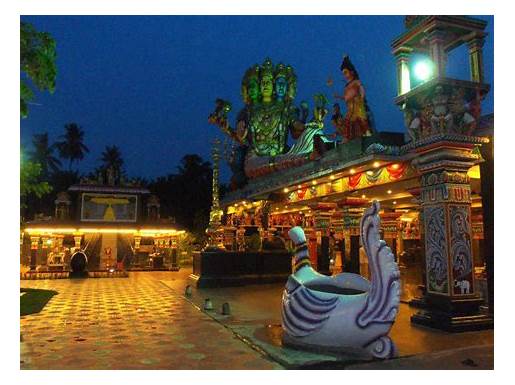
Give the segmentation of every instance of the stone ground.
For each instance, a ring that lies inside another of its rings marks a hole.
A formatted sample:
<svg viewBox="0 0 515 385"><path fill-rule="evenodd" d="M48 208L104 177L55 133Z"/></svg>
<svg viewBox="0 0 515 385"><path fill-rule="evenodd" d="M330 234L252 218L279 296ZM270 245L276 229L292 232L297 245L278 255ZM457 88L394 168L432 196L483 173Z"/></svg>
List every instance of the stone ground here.
<svg viewBox="0 0 515 385"><path fill-rule="evenodd" d="M192 297L187 298L197 306L201 307L205 298L210 298L215 308L213 312L207 313L264 351L273 359L287 368L317 367L324 368L339 368L356 366L349 357L337 357L312 353L301 352L283 347L281 341L281 297L284 284L269 284L229 288L193 289ZM414 364L413 369L426 366L421 364L417 366L413 356L425 357L434 364L434 368L441 368L443 360L433 359L432 354L457 355L454 359L448 361L447 366L454 364L453 369L493 369L493 348L494 334L493 330L459 333L449 333L413 325L410 321L410 316L419 310L401 302L399 314L390 334L398 349L400 357L405 360L403 365ZM180 294L184 294L185 287L190 283L187 279L189 271L183 268L179 273L163 283ZM229 302L232 314L228 317L220 315L223 302ZM467 358L480 363L476 366L468 364ZM369 363L368 365L384 365L380 363ZM466 361L463 365L460 361ZM388 365L384 364L387 370Z"/></svg>
<svg viewBox="0 0 515 385"><path fill-rule="evenodd" d="M169 279L175 272L132 272L128 278L64 280L21 281L21 288L31 288L50 289L58 292L40 313L21 317L21 350L20 369L281 369L282 367L268 359L235 336L231 331L202 312L161 283L159 279Z"/></svg>
<svg viewBox="0 0 515 385"><path fill-rule="evenodd" d="M21 281L21 288L53 289L58 292L39 314L21 317L21 369L270 369L293 368L334 369L493 369L493 330L487 331L452 334L414 326L408 321L414 310L403 304L391 334L399 350L401 358L384 362L354 363L351 359L297 351L281 347L280 308L282 284L252 286L218 289L194 289L192 297L186 299L183 295L190 269L181 269L181 272L130 272L129 278L68 280ZM209 296L216 310L204 313L198 309ZM231 316L221 316L220 311L223 302L230 302Z"/></svg>

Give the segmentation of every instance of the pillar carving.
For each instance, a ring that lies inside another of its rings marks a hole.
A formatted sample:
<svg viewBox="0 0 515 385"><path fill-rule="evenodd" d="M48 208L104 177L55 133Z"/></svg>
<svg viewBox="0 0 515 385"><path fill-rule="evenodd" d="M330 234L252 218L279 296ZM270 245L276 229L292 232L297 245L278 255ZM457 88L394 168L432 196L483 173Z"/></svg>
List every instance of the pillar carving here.
<svg viewBox="0 0 515 385"><path fill-rule="evenodd" d="M425 240L426 300L428 307L427 312L415 314L412 318L412 322L452 331L471 330L488 327L490 320L480 316L478 311L480 300L475 287L472 243L471 198L470 182L467 172L478 160L477 155L473 154L474 142L481 142L486 139L471 137L461 142L443 142L421 146L414 151L418 154L413 163L420 173L421 192L420 197L423 213Z"/></svg>
<svg viewBox="0 0 515 385"><path fill-rule="evenodd" d="M484 36L475 36L467 42L469 51L470 77L471 81L479 83L484 83L484 74L483 55L482 48L484 44Z"/></svg>

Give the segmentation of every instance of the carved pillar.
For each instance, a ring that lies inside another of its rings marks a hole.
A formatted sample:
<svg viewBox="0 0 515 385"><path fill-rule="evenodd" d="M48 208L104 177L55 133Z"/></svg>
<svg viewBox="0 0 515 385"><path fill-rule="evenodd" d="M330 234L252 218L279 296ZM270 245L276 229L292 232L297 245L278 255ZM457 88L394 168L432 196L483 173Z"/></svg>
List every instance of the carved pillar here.
<svg viewBox="0 0 515 385"><path fill-rule="evenodd" d="M75 248L80 250L82 238L82 235L74 235Z"/></svg>
<svg viewBox="0 0 515 385"><path fill-rule="evenodd" d="M483 57L482 48L484 44L484 36L476 36L468 41L469 56L470 70L470 79L474 82L483 83L484 79L484 74Z"/></svg>
<svg viewBox="0 0 515 385"><path fill-rule="evenodd" d="M486 265L488 300L488 307L489 313L493 315L494 309L494 153L493 138L491 138L489 143L480 147L481 153L484 160L480 165L481 185L482 208L483 212L484 238L484 254Z"/></svg>
<svg viewBox="0 0 515 385"><path fill-rule="evenodd" d="M397 95L401 95L410 91L410 84L409 56L413 49L406 47L399 47L394 53L396 59L397 73Z"/></svg>
<svg viewBox="0 0 515 385"><path fill-rule="evenodd" d="M434 67L433 69L435 78L445 77L446 53L444 48L445 38L445 32L441 30L436 29L428 33L429 49L430 55L433 62Z"/></svg>
<svg viewBox="0 0 515 385"><path fill-rule="evenodd" d="M31 242L30 257L30 270L35 270L36 268L37 261L37 257L39 246L39 236L31 236L30 238Z"/></svg>
<svg viewBox="0 0 515 385"><path fill-rule="evenodd" d="M326 203L318 203L311 206L310 207L313 212L314 226L314 230L316 234L316 259L316 269L321 273L326 274L330 274L329 268L330 264L329 245L329 238L331 223L331 218L336 207L336 204Z"/></svg>
<svg viewBox="0 0 515 385"><path fill-rule="evenodd" d="M396 261L398 262L399 249L398 245L399 227L399 218L402 214L399 212L392 211L390 212L384 212L381 216L381 230L384 232L382 237L387 243L395 257Z"/></svg>
<svg viewBox="0 0 515 385"><path fill-rule="evenodd" d="M362 206L369 203L367 200L359 198L346 198L337 204L341 208L343 216L343 229L345 244L343 267L344 272L351 272L359 274L360 270L359 259L359 250L360 246L359 242L360 230L359 226L363 211Z"/></svg>
<svg viewBox="0 0 515 385"><path fill-rule="evenodd" d="M334 231L335 239L335 243L334 247L335 249L334 258L333 273L341 273L343 270L343 249L343 216L341 210L337 210L331 217L331 230Z"/></svg>
<svg viewBox="0 0 515 385"><path fill-rule="evenodd" d="M475 143L481 143L483 138L461 137L462 141L444 140L437 142L427 141L415 149L417 156L414 163L421 175L421 198L424 217L426 278L427 282L425 301L427 309L410 317L413 323L450 331L475 330L492 327L493 323L490 318L479 313L480 298L475 288L472 247L470 182L467 173L468 169L478 161L477 155L471 154Z"/></svg>

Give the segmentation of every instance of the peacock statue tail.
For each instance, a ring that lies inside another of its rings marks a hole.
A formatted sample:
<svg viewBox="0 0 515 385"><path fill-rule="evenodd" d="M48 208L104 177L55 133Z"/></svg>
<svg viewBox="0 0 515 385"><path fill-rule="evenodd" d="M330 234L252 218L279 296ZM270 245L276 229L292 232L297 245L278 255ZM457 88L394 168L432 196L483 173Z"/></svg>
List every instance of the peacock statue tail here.
<svg viewBox="0 0 515 385"><path fill-rule="evenodd" d="M366 210L360 222L360 227L362 244L369 261L369 265L372 282L365 306L358 316L357 322L360 327L366 327L372 323L393 323L396 317L400 301L400 272L391 250L387 245L385 241L380 239L380 221L379 212L380 206L378 202L374 201L371 207Z"/></svg>
<svg viewBox="0 0 515 385"><path fill-rule="evenodd" d="M368 257L371 274L371 282L358 274L343 273L330 277L318 273L311 266L308 248L304 232L301 227L294 227L288 233L295 246L293 272L286 284L282 299L282 312L283 342L288 345L304 348L322 348L342 350L346 352L364 352L376 358L387 358L396 355L396 350L392 340L387 335L396 317L400 300L399 281L399 270L390 249L379 235L380 224L378 204L375 200L371 207L366 210L361 221L361 237L363 246Z"/></svg>

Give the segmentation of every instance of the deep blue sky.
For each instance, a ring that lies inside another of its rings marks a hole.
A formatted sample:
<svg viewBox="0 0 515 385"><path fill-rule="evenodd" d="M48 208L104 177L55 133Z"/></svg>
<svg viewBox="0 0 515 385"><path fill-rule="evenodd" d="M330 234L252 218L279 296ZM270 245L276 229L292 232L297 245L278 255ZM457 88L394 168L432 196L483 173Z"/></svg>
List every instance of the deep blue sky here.
<svg viewBox="0 0 515 385"><path fill-rule="evenodd" d="M77 122L85 131L85 142L91 151L80 165L81 172L88 172L98 165L100 154L106 145L116 144L121 148L128 174L150 178L174 172L180 159L187 153L198 153L208 160L211 142L215 137L224 138L217 128L207 123L207 117L214 107L214 101L218 96L233 102L232 119L241 107L240 82L245 70L254 63L261 63L267 55L276 63L280 61L294 66L298 79L296 104L305 98L312 106L312 94L324 92L331 102L334 91L341 93L343 84L339 69L343 52L349 54L366 88L368 102L374 114L377 128L382 131L404 131L402 115L392 101L396 93L395 61L391 53L390 42L404 30L404 16L337 16L333 17L301 16L236 16L232 17L206 16L144 16L87 16L23 16L22 20L30 22L39 30L50 32L57 42L57 84L55 93L38 95L34 105L30 106L29 117L21 120L21 142L29 146L33 133L48 132L53 142L64 132L64 123ZM468 79L468 56L465 46L449 57L447 75ZM479 17L488 21L488 36L484 49L486 82L493 84L493 17ZM493 112L493 87L483 107L484 114ZM326 84L328 76L336 81L331 89ZM221 176L226 182L229 173L225 169ZM334 131L327 119L327 132Z"/></svg>

